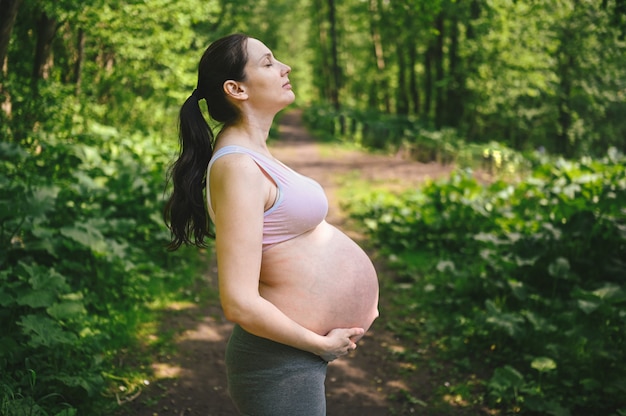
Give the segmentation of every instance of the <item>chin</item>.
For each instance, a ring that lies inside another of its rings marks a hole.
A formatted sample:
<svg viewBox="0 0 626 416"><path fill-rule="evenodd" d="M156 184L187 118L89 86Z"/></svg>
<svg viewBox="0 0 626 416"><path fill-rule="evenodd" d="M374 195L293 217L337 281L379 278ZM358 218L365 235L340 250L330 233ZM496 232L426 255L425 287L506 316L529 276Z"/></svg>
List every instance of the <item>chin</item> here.
<svg viewBox="0 0 626 416"><path fill-rule="evenodd" d="M294 103L295 99L295 94L291 94L291 98L286 100L286 101L283 107L284 108Z"/></svg>

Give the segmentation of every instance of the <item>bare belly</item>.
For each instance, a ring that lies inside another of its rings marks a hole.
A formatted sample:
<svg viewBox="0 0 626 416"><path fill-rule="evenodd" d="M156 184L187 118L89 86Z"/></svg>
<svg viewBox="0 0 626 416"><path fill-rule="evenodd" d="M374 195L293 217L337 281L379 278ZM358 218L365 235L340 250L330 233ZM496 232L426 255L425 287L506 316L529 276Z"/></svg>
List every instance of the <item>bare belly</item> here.
<svg viewBox="0 0 626 416"><path fill-rule="evenodd" d="M328 223L322 222L317 228L303 235L277 245L264 252L260 280L260 293L292 319L309 329L323 335L336 328L360 327L367 330L378 315L378 282L375 268L366 253L346 235Z"/></svg>

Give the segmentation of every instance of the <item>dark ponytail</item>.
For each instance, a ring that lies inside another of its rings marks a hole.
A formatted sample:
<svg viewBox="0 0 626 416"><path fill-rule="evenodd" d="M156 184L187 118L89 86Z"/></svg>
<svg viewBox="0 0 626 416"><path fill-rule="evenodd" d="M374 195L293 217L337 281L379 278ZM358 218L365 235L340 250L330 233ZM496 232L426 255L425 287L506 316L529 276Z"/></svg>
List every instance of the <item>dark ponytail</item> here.
<svg viewBox="0 0 626 416"><path fill-rule="evenodd" d="M178 158L171 167L168 176L173 185L173 192L165 207L165 221L172 233L172 240L168 247L169 250L175 250L183 244L194 244L198 246L204 246L204 237L210 235L204 199L205 173L212 154L213 142L213 134L201 112L197 97L192 94L185 102L181 108L179 116L179 143L180 149ZM190 240L193 234L194 241Z"/></svg>
<svg viewBox="0 0 626 416"><path fill-rule="evenodd" d="M214 236L210 230L210 222L206 206L206 171L213 152L214 136L200 109L199 100L205 98L211 118L225 125L233 124L239 117L238 111L226 98L223 88L224 82L228 80L241 81L245 79L244 67L247 61L246 45L247 35L236 34L219 39L209 46L202 57L198 71L198 83L197 88L181 107L179 115L179 156L168 171L168 179L173 183L173 192L166 204L164 211L164 220L172 234L172 240L168 246L168 250L175 250L184 244L202 247L206 245L203 239Z"/></svg>

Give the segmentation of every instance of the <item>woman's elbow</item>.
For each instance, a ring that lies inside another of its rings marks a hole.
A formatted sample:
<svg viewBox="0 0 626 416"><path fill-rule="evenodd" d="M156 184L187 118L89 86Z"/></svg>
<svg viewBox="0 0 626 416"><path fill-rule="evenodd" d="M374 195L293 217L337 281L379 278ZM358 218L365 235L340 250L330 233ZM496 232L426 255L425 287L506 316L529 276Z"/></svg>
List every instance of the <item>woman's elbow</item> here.
<svg viewBox="0 0 626 416"><path fill-rule="evenodd" d="M241 302L227 301L221 301L223 313L226 319L231 322L238 324L245 324L254 315L248 303Z"/></svg>

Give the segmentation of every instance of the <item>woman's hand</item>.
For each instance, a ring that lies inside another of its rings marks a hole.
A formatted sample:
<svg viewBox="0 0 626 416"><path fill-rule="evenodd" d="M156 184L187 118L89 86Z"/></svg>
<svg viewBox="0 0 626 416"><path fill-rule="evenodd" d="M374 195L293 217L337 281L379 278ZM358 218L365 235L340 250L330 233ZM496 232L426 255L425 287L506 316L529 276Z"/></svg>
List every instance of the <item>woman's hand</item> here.
<svg viewBox="0 0 626 416"><path fill-rule="evenodd" d="M320 355L324 360L329 362L349 353L357 347L356 341L362 337L365 332L363 328L337 328L332 330L325 336L327 344L324 351Z"/></svg>

